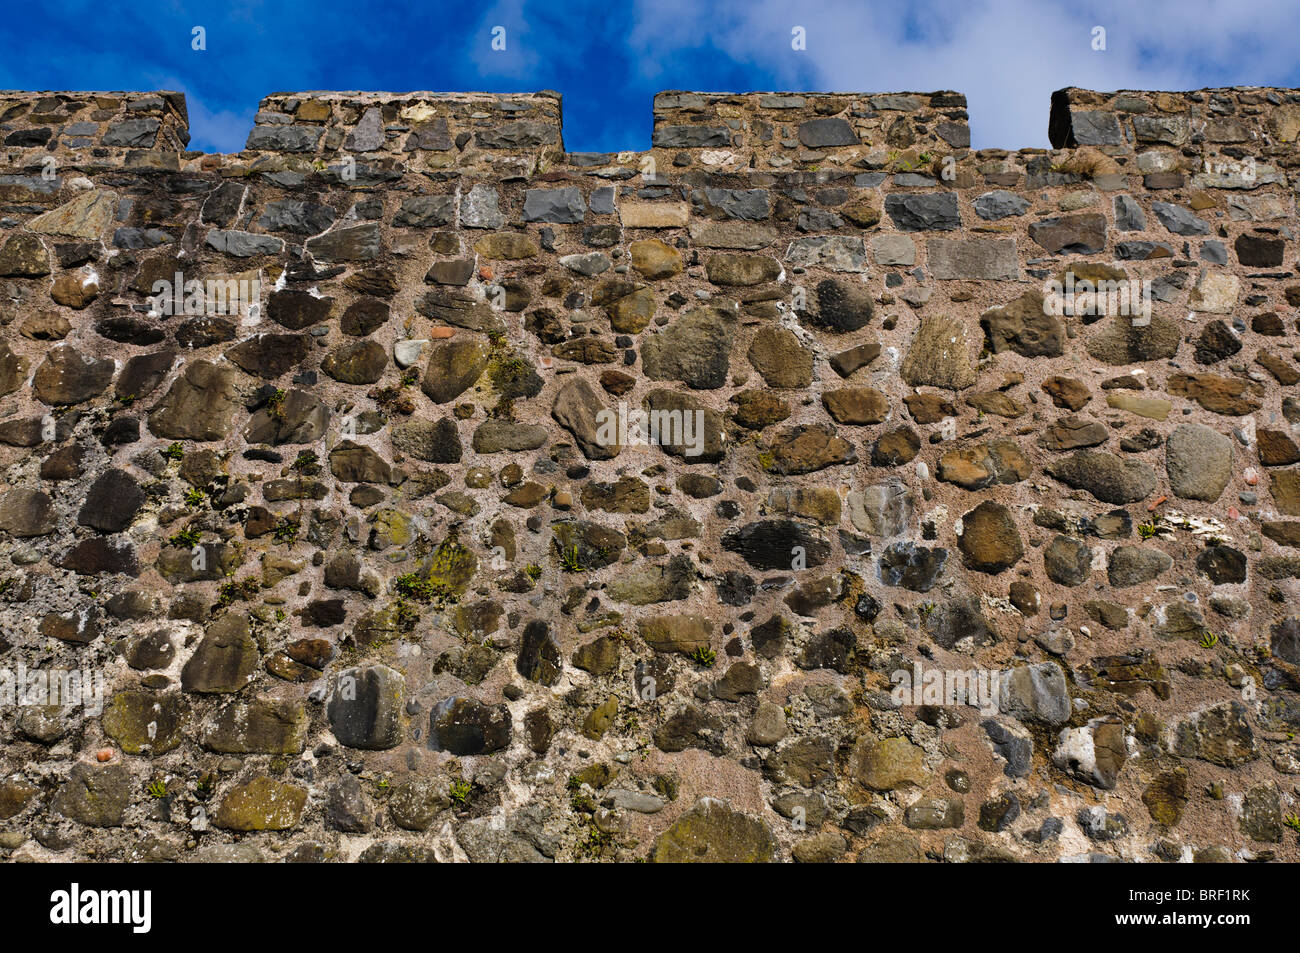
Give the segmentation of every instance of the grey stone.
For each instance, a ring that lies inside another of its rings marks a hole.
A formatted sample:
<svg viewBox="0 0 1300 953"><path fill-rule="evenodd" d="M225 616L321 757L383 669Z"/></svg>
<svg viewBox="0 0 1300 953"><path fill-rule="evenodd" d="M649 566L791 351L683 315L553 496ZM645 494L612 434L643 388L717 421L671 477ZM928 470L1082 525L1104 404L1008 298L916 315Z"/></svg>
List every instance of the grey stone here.
<svg viewBox="0 0 1300 953"><path fill-rule="evenodd" d="M977 279L982 280L1016 280L1019 275L1019 262L1015 238L969 239L936 239L927 241L927 252L930 271L937 280Z"/></svg>
<svg viewBox="0 0 1300 953"><path fill-rule="evenodd" d="M495 128L477 133L477 142L485 149L514 149L554 144L559 141L559 130L557 125L550 123L526 120L503 124Z"/></svg>
<svg viewBox="0 0 1300 953"><path fill-rule="evenodd" d="M769 193L763 189L740 189L706 188L693 196L697 205L702 204L712 211L721 212L726 218L747 221L759 221L769 218L771 209Z"/></svg>
<svg viewBox="0 0 1300 953"><path fill-rule="evenodd" d="M607 409L596 391L583 378L572 378L557 392L552 409L552 415L557 422L571 433L586 457L593 460L607 460L616 457L623 448L616 443L617 430L608 424L613 412Z"/></svg>
<svg viewBox="0 0 1300 953"><path fill-rule="evenodd" d="M159 119L146 118L129 120L109 125L101 144L108 146L149 149L154 145L160 125Z"/></svg>
<svg viewBox="0 0 1300 953"><path fill-rule="evenodd" d="M255 126L248 136L245 148L249 150L257 150L275 152L310 152L316 150L324 128L316 126L266 126Z"/></svg>
<svg viewBox="0 0 1300 953"><path fill-rule="evenodd" d="M906 531L913 511L913 494L901 481L869 486L860 491L851 491L847 497L848 512L853 525L861 532L874 536L888 538L899 535Z"/></svg>
<svg viewBox="0 0 1300 953"><path fill-rule="evenodd" d="M236 257L249 257L278 254L284 244L283 240L272 236L262 235L247 232L213 229L207 233L206 242L209 246L223 253Z"/></svg>
<svg viewBox="0 0 1300 953"><path fill-rule="evenodd" d="M555 189L530 189L525 191L523 215L525 221L555 223L560 224L581 222L585 219L586 205L580 190L575 187L566 187Z"/></svg>
<svg viewBox="0 0 1300 953"><path fill-rule="evenodd" d="M454 220L456 203L454 195L427 195L414 197L404 200L393 221L394 226L405 227L424 228L451 224Z"/></svg>
<svg viewBox="0 0 1300 953"><path fill-rule="evenodd" d="M903 231L942 230L956 230L962 226L957 195L952 192L936 193L892 193L885 198L885 210L896 226Z"/></svg>
<svg viewBox="0 0 1300 953"><path fill-rule="evenodd" d="M328 206L302 201L293 201L287 200L268 203L264 212L258 221L258 226L269 231L286 231L301 235L316 235L322 233L332 225L336 217L335 211ZM204 206L206 218L208 205Z"/></svg>
<svg viewBox="0 0 1300 953"><path fill-rule="evenodd" d="M306 248L317 260L330 261L363 261L377 258L383 249L379 223L369 222L364 224L336 229L308 241Z"/></svg>
<svg viewBox="0 0 1300 953"><path fill-rule="evenodd" d="M642 365L646 376L653 380L677 380L694 389L713 389L723 386L727 380L736 316L732 310L719 306L696 308L681 316L661 333L644 339L641 348Z"/></svg>
<svg viewBox="0 0 1300 953"><path fill-rule="evenodd" d="M1043 550L1044 569L1049 579L1061 585L1073 587L1083 584L1088 578L1091 572L1092 552L1089 546L1081 539L1058 535Z"/></svg>
<svg viewBox="0 0 1300 953"><path fill-rule="evenodd" d="M1113 198L1113 203L1116 229L1120 231L1144 231L1147 227L1147 220L1140 204L1129 195L1118 195Z"/></svg>
<svg viewBox="0 0 1300 953"><path fill-rule="evenodd" d="M730 130L724 126L677 125L655 127L652 137L652 145L657 148L716 148L730 145L731 139Z"/></svg>
<svg viewBox="0 0 1300 953"><path fill-rule="evenodd" d="M906 236L891 234L873 236L870 241L873 256L878 264L884 266L896 265L909 267L915 264L915 242Z"/></svg>
<svg viewBox="0 0 1300 953"><path fill-rule="evenodd" d="M402 713L404 702L405 679L400 673L383 665L374 665L346 669L338 673L326 704L326 715L335 738L344 746L364 750L383 750L395 747L402 741Z"/></svg>
<svg viewBox="0 0 1300 953"><path fill-rule="evenodd" d="M1155 473L1146 465L1134 460L1124 459L1109 453L1082 450L1065 459L1048 464L1045 468L1048 474L1076 489L1084 489L1103 502L1118 504L1138 502L1154 492L1157 482Z"/></svg>
<svg viewBox="0 0 1300 953"><path fill-rule="evenodd" d="M973 206L977 214L983 219L993 221L1007 217L1021 215L1028 210L1030 203L1023 197L1011 192L1003 190L995 190L978 196L973 202Z"/></svg>
<svg viewBox="0 0 1300 953"><path fill-rule="evenodd" d="M1078 145L1109 146L1122 145L1124 141L1117 117L1112 113L1104 111L1083 111L1071 110L1070 117L1072 134Z"/></svg>
<svg viewBox="0 0 1300 953"><path fill-rule="evenodd" d="M1072 709L1064 672L1057 663L1049 661L1032 665L1016 667L1001 674L999 702L1002 713L1021 719L1057 725L1069 720Z"/></svg>
<svg viewBox="0 0 1300 953"><path fill-rule="evenodd" d="M1111 585L1117 588L1124 588L1151 582L1174 566L1172 557L1160 550L1134 546L1119 546L1111 554L1108 566L1108 579Z"/></svg>
<svg viewBox="0 0 1300 953"><path fill-rule="evenodd" d="M385 138L381 109L377 106L370 106L363 114L345 141L345 149L352 152L369 152L377 150L384 144Z"/></svg>
<svg viewBox="0 0 1300 953"><path fill-rule="evenodd" d="M784 258L791 266L809 268L822 268L839 272L866 272L866 250L862 238L843 236L819 236L798 239L790 243Z"/></svg>
<svg viewBox="0 0 1300 953"><path fill-rule="evenodd" d="M816 149L820 148L851 145L856 145L859 141L852 128L845 119L837 117L829 117L805 121L798 126L797 135L800 143L807 147Z"/></svg>
<svg viewBox="0 0 1300 953"><path fill-rule="evenodd" d="M1171 232L1180 235L1206 235L1210 230L1209 224L1195 215L1192 211L1181 206L1162 202L1152 202L1152 208L1154 213L1164 227Z"/></svg>
<svg viewBox="0 0 1300 953"><path fill-rule="evenodd" d="M494 187L478 183L462 195L460 203L460 223L462 227L469 228L498 229L506 223L506 217L499 209L499 193Z"/></svg>
<svg viewBox="0 0 1300 953"><path fill-rule="evenodd" d="M1169 436L1166 443L1166 467L1172 492L1180 498L1212 502L1217 501L1229 481L1232 471L1232 440L1227 436L1201 424L1181 424Z"/></svg>

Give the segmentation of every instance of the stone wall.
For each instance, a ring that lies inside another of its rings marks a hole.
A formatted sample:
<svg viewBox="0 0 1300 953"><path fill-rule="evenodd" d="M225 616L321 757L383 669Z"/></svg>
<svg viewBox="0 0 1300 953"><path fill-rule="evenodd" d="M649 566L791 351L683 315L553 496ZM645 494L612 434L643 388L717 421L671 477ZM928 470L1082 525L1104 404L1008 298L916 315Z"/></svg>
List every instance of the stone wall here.
<svg viewBox="0 0 1300 953"><path fill-rule="evenodd" d="M263 100L244 153L193 153L179 93L0 93L0 680L80 672L105 702L1 706L0 847L11 860L1221 860L1296 860L1300 623L1293 610L1300 573L1296 227L1298 93L1266 89L1098 93L1069 88L1052 97L1049 150L972 150L961 94L659 94L649 152L565 153L559 95L278 93ZM611 410L680 426L671 434L603 427Z"/></svg>

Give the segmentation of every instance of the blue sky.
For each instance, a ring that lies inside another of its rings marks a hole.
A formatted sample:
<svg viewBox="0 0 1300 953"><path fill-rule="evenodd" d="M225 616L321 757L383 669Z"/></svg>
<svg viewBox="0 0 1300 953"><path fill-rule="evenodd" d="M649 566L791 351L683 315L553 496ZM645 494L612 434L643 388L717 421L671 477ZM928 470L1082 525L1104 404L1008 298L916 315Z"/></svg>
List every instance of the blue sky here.
<svg viewBox="0 0 1300 953"><path fill-rule="evenodd" d="M653 94L662 89L737 91L761 89L885 92L955 89L969 96L973 145L979 147L1045 146L1050 91L1068 84L1098 89L1182 89L1221 85L1300 86L1300 63L1294 39L1300 31L1300 4L1292 0L1258 0L1250 5L1212 0L1108 0L1092 3L1009 0L931 0L911 4L857 0L504 0L484 5L427 0L405 5L354 0L113 2L45 0L27 16L14 13L0 21L0 88L63 90L178 89L188 94L194 149L232 152L242 148L260 97L272 92L320 89L529 91L548 87L564 93L565 143L574 152L648 148ZM506 51L491 50L494 26L505 26ZM206 50L191 49L195 26L206 30ZM805 30L806 50L791 49L793 28ZM1105 29L1106 50L1092 50L1096 26Z"/></svg>

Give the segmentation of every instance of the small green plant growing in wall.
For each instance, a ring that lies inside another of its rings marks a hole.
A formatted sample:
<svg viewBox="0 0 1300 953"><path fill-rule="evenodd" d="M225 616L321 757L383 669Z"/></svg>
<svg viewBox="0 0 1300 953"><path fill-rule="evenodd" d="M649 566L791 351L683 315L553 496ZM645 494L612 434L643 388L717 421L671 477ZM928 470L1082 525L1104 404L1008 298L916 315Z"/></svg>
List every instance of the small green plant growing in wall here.
<svg viewBox="0 0 1300 953"><path fill-rule="evenodd" d="M222 584L218 590L218 603L222 606L228 606L238 600L246 600L255 598L261 586L256 577L251 576L239 581L230 580Z"/></svg>
<svg viewBox="0 0 1300 953"><path fill-rule="evenodd" d="M1294 813L1290 813L1284 818L1283 822L1287 827L1300 834L1300 816Z"/></svg>
<svg viewBox="0 0 1300 953"><path fill-rule="evenodd" d="M165 448L159 451L162 456L169 461L178 462L182 460L184 456L184 450L182 445L178 442L174 442Z"/></svg>
<svg viewBox="0 0 1300 953"><path fill-rule="evenodd" d="M472 789L471 784L463 779L457 779L451 783L449 790L449 795L452 801L461 806L465 806L468 802Z"/></svg>
<svg viewBox="0 0 1300 953"><path fill-rule="evenodd" d="M716 652L705 646L699 646L690 653L690 659L705 668L712 668L716 662Z"/></svg>
<svg viewBox="0 0 1300 953"><path fill-rule="evenodd" d="M196 487L192 487L184 493L183 500L187 506L195 508L203 506L206 500L206 495L202 490Z"/></svg>
<svg viewBox="0 0 1300 953"><path fill-rule="evenodd" d="M1206 632L1198 642L1203 648L1210 649L1214 648L1219 643L1219 636L1212 632Z"/></svg>
<svg viewBox="0 0 1300 953"><path fill-rule="evenodd" d="M273 530L273 536L276 542L292 544L297 539L300 529L300 522L296 520L282 519L278 521Z"/></svg>
<svg viewBox="0 0 1300 953"><path fill-rule="evenodd" d="M579 573L586 571L588 567L584 563L581 559L577 545L566 547L561 547L560 552L560 559L561 567L567 572Z"/></svg>
<svg viewBox="0 0 1300 953"><path fill-rule="evenodd" d="M614 845L613 836L599 829L593 822L588 828L584 837L581 837L576 845L576 851L579 856L591 859L602 857L605 851Z"/></svg>
<svg viewBox="0 0 1300 953"><path fill-rule="evenodd" d="M191 549L199 543L202 535L200 529L193 527L188 527L170 536L168 541L171 545Z"/></svg>
<svg viewBox="0 0 1300 953"><path fill-rule="evenodd" d="M201 800L206 800L214 793L216 785L216 776L214 772L210 771L206 771L199 776L195 783L195 796Z"/></svg>
<svg viewBox="0 0 1300 953"><path fill-rule="evenodd" d="M277 388L267 399L267 407L268 415L273 419L278 421L285 419L285 414L283 405L286 397L286 392L282 389Z"/></svg>
<svg viewBox="0 0 1300 953"><path fill-rule="evenodd" d="M167 794L167 790L165 782L160 779L153 779L147 786L147 791L150 796L155 799L159 799L164 798Z"/></svg>

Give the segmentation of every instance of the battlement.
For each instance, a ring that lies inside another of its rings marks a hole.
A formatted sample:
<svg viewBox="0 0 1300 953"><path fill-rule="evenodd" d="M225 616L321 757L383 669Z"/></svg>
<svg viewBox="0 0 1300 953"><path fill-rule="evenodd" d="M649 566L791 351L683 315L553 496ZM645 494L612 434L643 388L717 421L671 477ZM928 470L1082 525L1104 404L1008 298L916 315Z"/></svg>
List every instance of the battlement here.
<svg viewBox="0 0 1300 953"><path fill-rule="evenodd" d="M110 151L182 151L190 140L188 114L184 94L172 91L136 92L48 92L0 91L0 144L5 151L35 149L50 154L83 154L108 155Z"/></svg>
<svg viewBox="0 0 1300 953"><path fill-rule="evenodd" d="M742 172L919 170L947 156L964 157L971 143L966 97L958 92L820 93L664 91L655 96L652 141L615 153L566 153L564 143L561 94L553 91L514 94L413 92L308 91L275 93L262 99L242 156L281 155L328 162L346 156L375 160L404 157L427 169L528 175L566 164L579 169L612 164L662 174L687 171ZM1052 94L1047 136L1053 149L1091 147L1113 158L1165 151L1175 159L1146 159L1145 166L1175 166L1188 173L1213 172L1215 163L1248 157L1287 169L1300 163L1294 144L1300 134L1300 91L1261 87L1221 88L1182 92L1132 91L1100 92L1070 87ZM61 156L78 163L170 163L161 155L184 152L191 139L185 97L180 92L0 92L0 145L14 164L25 165L37 154Z"/></svg>

